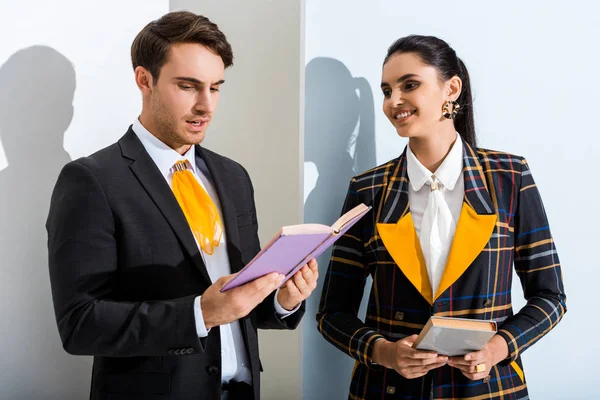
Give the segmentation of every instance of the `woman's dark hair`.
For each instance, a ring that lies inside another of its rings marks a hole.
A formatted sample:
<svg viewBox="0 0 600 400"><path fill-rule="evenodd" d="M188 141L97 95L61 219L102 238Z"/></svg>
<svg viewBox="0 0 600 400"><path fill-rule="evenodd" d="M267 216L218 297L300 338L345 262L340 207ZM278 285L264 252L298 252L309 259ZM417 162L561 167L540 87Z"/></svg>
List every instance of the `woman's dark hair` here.
<svg viewBox="0 0 600 400"><path fill-rule="evenodd" d="M462 92L456 101L460 106L460 110L454 121L455 128L464 140L472 147L476 147L476 139L473 110L472 98L469 75L466 67L462 60L457 56L455 51L444 41L436 37L431 36L411 35L396 40L389 48L384 64L395 54L404 53L413 53L420 57L422 62L437 69L440 79L445 81L457 75L462 81Z"/></svg>

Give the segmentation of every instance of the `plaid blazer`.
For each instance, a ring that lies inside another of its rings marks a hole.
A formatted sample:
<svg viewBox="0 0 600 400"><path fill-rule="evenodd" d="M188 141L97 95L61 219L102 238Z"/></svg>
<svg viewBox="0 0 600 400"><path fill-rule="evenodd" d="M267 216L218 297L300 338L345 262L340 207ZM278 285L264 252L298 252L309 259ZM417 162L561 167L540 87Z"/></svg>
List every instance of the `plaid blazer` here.
<svg viewBox="0 0 600 400"><path fill-rule="evenodd" d="M348 399L522 399L528 396L520 354L552 329L566 312L566 302L558 257L540 196L525 158L505 153L471 147L464 142L463 173L465 185L464 201L446 266L437 293L433 293L410 212L405 151L400 157L353 178L343 208L343 213L360 203L372 206L372 210L336 242L325 279L317 318L319 330L326 340L356 359ZM477 381L468 380L459 370L446 365L416 379L406 379L394 371L371 363L373 344L379 337L394 341L419 332L431 315L496 320L500 335L507 340L510 357L492 368L488 377ZM511 303L512 263L522 283L527 305L514 315ZM365 321L360 320L357 315L368 275L373 279Z"/></svg>

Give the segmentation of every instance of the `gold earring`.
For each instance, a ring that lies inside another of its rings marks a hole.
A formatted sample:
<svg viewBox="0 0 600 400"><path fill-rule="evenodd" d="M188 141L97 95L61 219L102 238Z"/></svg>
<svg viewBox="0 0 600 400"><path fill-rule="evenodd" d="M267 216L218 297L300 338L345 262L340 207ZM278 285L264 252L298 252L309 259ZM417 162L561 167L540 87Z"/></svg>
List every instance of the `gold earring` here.
<svg viewBox="0 0 600 400"><path fill-rule="evenodd" d="M455 101L451 100L447 100L444 105L442 111L444 117L448 119L454 120L456 117L460 109L460 105Z"/></svg>

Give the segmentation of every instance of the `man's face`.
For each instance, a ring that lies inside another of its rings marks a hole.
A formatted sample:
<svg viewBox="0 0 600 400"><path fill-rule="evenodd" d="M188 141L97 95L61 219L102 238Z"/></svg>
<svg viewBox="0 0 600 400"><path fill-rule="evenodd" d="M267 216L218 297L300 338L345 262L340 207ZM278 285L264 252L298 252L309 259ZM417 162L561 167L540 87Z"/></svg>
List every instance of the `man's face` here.
<svg viewBox="0 0 600 400"><path fill-rule="evenodd" d="M175 150L184 150L203 141L205 133L215 111L219 97L219 89L224 80L224 64L221 57L207 48L199 44L184 43L173 45L170 50L167 61L162 67L157 81L150 85L149 99L151 126L147 128L162 141Z"/></svg>

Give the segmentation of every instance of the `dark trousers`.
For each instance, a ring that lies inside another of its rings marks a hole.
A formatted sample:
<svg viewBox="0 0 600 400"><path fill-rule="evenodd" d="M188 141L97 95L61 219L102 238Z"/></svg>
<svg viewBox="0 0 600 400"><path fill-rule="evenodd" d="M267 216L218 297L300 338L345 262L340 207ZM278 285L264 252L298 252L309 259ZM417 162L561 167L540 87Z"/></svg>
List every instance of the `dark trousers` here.
<svg viewBox="0 0 600 400"><path fill-rule="evenodd" d="M222 386L222 391L221 400L254 400L254 392L252 386L244 382L238 382L232 381Z"/></svg>

